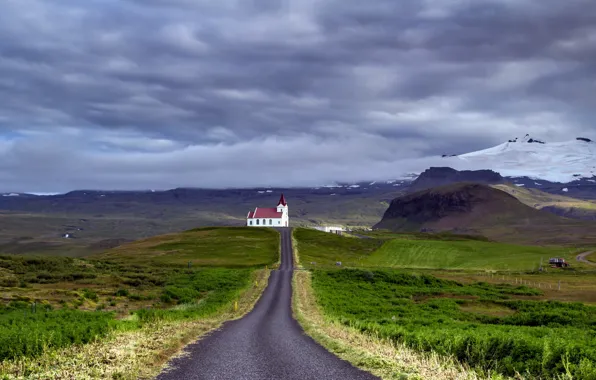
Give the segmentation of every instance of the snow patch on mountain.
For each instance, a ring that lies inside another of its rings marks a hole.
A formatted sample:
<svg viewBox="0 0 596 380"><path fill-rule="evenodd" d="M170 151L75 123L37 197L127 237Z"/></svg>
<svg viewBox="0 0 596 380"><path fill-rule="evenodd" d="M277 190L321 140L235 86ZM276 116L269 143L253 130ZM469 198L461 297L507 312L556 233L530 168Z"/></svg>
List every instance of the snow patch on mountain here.
<svg viewBox="0 0 596 380"><path fill-rule="evenodd" d="M504 176L511 177L526 177L564 183L570 182L579 178L593 178L596 174L596 143L579 139L563 142L545 142L527 137L520 139L515 139L491 148L444 159L448 166L452 165L459 170L466 169L472 170L481 168L494 170Z"/></svg>

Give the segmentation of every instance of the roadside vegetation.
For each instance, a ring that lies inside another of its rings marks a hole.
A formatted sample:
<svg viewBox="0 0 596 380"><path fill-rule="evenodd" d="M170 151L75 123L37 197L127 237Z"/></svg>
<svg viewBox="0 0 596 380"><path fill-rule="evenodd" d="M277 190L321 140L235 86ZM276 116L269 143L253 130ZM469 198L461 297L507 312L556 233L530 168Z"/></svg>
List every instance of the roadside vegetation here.
<svg viewBox="0 0 596 380"><path fill-rule="evenodd" d="M327 316L322 310L312 290L312 273L308 271L298 271L294 273L293 292L294 315L305 331L317 341L339 357L350 362L358 367L383 379L420 379L475 380L481 378L477 373L453 359L430 352L421 353L398 342L380 338L369 334L364 334L358 330ZM491 380L497 380L503 378L497 374L491 374Z"/></svg>
<svg viewBox="0 0 596 380"><path fill-rule="evenodd" d="M153 325L177 324L197 327L194 321L208 319L217 321L247 293L254 295L256 289L262 290L266 281L263 268L278 261L278 233L274 230L235 228L191 230L180 234L154 238L131 244L131 252L122 247L114 250L123 253L123 257L111 252L89 259L0 255L0 290L3 301L0 305L0 374L19 372L14 363L20 362L35 363L37 359L72 346L79 346L132 333L154 334ZM218 249L220 266L216 267L215 253ZM143 255L144 249L149 250L152 254Z"/></svg>
<svg viewBox="0 0 596 380"><path fill-rule="evenodd" d="M531 379L596 379L596 302L595 295L596 273L589 265L576 262L575 256L581 250L564 247L519 246L444 235L394 234L378 231L367 232L368 238L358 239L298 229L294 233L302 264L312 271L312 286L314 298L325 320L312 326L329 326L328 333L307 329L308 320L301 321L307 331L328 348L343 352L342 344L353 345L346 352L357 348L351 342L365 342L385 353L379 365L386 372L383 378L399 378L392 375L408 370L396 368L388 358L387 346L394 347L394 357L403 357L408 349L421 354L423 359L441 357L448 363L459 363L465 367L455 367L445 364L444 368L470 368L481 378L511 377ZM565 257L573 266L568 269L548 268L548 257ZM331 331L338 326L348 329L331 339ZM366 363L348 355L346 359L357 365ZM537 271L541 258L547 271ZM438 377L413 370L425 378ZM442 378L460 378L454 374Z"/></svg>
<svg viewBox="0 0 596 380"><path fill-rule="evenodd" d="M314 270L313 275L313 286L317 299L326 315L362 332L401 343L420 351L430 351L452 357L482 372L494 371L510 376L520 374L536 377L553 378L566 373L578 379L596 379L596 307L577 303L547 302L535 301L530 298L540 294L538 290L522 286L492 285L481 283L465 285L424 275L415 275L389 270L346 269L339 271Z"/></svg>

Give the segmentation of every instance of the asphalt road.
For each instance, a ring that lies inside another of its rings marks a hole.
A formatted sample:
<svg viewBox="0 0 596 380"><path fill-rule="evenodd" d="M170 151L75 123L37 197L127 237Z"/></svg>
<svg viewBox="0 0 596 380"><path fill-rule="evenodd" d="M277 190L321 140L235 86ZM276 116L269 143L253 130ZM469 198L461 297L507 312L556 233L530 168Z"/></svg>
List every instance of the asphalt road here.
<svg viewBox="0 0 596 380"><path fill-rule="evenodd" d="M241 319L225 323L220 329L187 347L188 355L172 360L169 364L171 368L158 376L158 380L199 379L294 379L298 380L311 379L377 379L377 377L356 368L330 353L305 334L297 322L293 319L291 308L293 259L290 228L282 228L281 233L282 255L280 268L272 272L266 289L253 310Z"/></svg>
<svg viewBox="0 0 596 380"><path fill-rule="evenodd" d="M587 251L589 252L580 253L582 254L577 255L576 260L590 265L596 265L596 263L590 261L586 259L587 256L593 253L592 251Z"/></svg>

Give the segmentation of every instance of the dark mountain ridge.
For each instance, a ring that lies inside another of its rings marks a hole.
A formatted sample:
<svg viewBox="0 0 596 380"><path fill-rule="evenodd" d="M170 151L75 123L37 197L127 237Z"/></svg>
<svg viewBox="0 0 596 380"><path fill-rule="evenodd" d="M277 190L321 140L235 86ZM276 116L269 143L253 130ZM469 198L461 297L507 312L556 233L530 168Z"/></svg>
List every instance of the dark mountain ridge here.
<svg viewBox="0 0 596 380"><path fill-rule="evenodd" d="M410 191L418 191L459 182L471 182L489 184L496 184L505 182L505 179L498 173L491 170L469 170L459 171L449 167L431 167L420 174L420 176L412 182L408 189Z"/></svg>
<svg viewBox="0 0 596 380"><path fill-rule="evenodd" d="M457 183L402 195L392 200L381 221L372 228L404 232L439 232L446 231L455 233L478 234L495 240L528 243L540 243L555 242L560 243L585 241L590 239L588 235L596 227L594 223L572 220L527 206L513 196L485 184L469 183ZM596 241L596 237L592 237L590 241Z"/></svg>

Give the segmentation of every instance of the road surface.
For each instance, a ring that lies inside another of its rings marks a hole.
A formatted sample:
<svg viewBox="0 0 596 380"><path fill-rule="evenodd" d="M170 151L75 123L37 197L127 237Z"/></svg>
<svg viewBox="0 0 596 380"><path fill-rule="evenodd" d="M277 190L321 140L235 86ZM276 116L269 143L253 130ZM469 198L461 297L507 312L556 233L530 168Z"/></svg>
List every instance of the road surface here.
<svg viewBox="0 0 596 380"><path fill-rule="evenodd" d="M576 259L577 261L591 265L596 265L596 263L590 261L585 258L594 252L590 251L587 251L589 252L580 253L582 254L577 255Z"/></svg>
<svg viewBox="0 0 596 380"><path fill-rule="evenodd" d="M357 368L331 354L305 334L297 322L293 319L291 309L293 260L290 228L281 228L281 232L282 255L280 269L271 272L268 286L252 311L241 319L225 323L220 329L187 347L188 355L172 360L169 364L172 369L157 376L159 380L230 379L301 379L339 379L343 380L356 379L378 379L372 375Z"/></svg>

